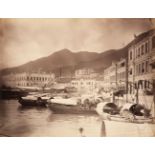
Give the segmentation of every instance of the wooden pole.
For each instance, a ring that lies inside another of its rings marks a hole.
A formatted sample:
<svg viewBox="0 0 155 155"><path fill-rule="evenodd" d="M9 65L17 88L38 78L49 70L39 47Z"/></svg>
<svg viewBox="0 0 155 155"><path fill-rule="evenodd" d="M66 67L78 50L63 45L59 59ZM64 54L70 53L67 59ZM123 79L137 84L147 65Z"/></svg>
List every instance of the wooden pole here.
<svg viewBox="0 0 155 155"><path fill-rule="evenodd" d="M138 86L134 87L136 88L136 104L139 104L139 97L138 99L139 95L138 97L139 93L138 95L139 91L139 87Z"/></svg>
<svg viewBox="0 0 155 155"><path fill-rule="evenodd" d="M101 131L100 136L102 137L106 137L106 129L105 122L103 120L101 126Z"/></svg>

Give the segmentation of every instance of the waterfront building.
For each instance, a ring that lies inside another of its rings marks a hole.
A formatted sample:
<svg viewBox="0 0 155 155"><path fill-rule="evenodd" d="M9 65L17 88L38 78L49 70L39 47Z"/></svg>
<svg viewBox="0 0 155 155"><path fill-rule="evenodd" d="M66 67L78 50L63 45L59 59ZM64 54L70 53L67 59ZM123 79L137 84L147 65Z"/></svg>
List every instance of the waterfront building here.
<svg viewBox="0 0 155 155"><path fill-rule="evenodd" d="M104 87L105 91L110 91L112 89L116 89L117 79L117 73L116 75L117 70L117 66L116 62L112 62L112 65L105 69L104 72Z"/></svg>
<svg viewBox="0 0 155 155"><path fill-rule="evenodd" d="M142 90L151 89L152 89L152 84L151 84L155 78L155 66L154 68L155 60L155 30L151 30L149 31L144 33L138 36L132 41L128 51L128 66L129 70L128 75L128 79L129 83L135 83L135 86ZM130 85L128 86L129 92L130 94L135 93L135 89Z"/></svg>
<svg viewBox="0 0 155 155"><path fill-rule="evenodd" d="M39 88L50 87L50 86L54 81L55 76L54 75L53 73L28 73L24 72L26 73L13 73L2 76L3 85L7 87L18 88Z"/></svg>
<svg viewBox="0 0 155 155"><path fill-rule="evenodd" d="M105 91L109 91L110 89L110 71L109 67L105 69L104 72L104 89Z"/></svg>
<svg viewBox="0 0 155 155"><path fill-rule="evenodd" d="M75 77L76 79L81 78L93 78L97 77L98 74L92 69L90 68L81 68L83 69L79 69L75 71Z"/></svg>
<svg viewBox="0 0 155 155"><path fill-rule="evenodd" d="M62 76L64 77L59 77L55 79L55 83L56 82L53 88L57 88L64 89L72 87L71 86L71 81L74 79L70 76L64 76L66 77Z"/></svg>
<svg viewBox="0 0 155 155"><path fill-rule="evenodd" d="M121 87L121 89L126 89L128 94L133 94L137 93L135 88L137 88L141 91L138 92L143 92L147 90L151 91L152 89L152 84L155 79L155 30L151 30L146 32L145 32L135 37L133 41L129 43L128 48L128 56L125 58L117 62L113 62L111 66L110 66L104 70L104 84L106 89L113 89Z"/></svg>
<svg viewBox="0 0 155 155"><path fill-rule="evenodd" d="M86 92L87 93L94 92L97 87L97 83L95 79L75 79L71 81L71 86L76 88L77 90L78 91L82 93L82 92L85 93Z"/></svg>
<svg viewBox="0 0 155 155"><path fill-rule="evenodd" d="M95 77L96 83L96 88L99 90L97 91L101 90L104 90L104 84L105 86L104 79L104 75L105 74L101 73L100 74L96 79Z"/></svg>
<svg viewBox="0 0 155 155"><path fill-rule="evenodd" d="M127 76L127 63L125 58L117 62L112 62L112 65L105 69L104 72L104 86L105 90L109 91L112 90L121 89L126 90Z"/></svg>
<svg viewBox="0 0 155 155"><path fill-rule="evenodd" d="M116 72L116 83L118 88L122 90L126 90L127 89L127 85L128 71L128 67L126 58L122 58L124 59L120 59L120 61L118 61L116 67L117 67Z"/></svg>
<svg viewBox="0 0 155 155"><path fill-rule="evenodd" d="M116 89L117 85L117 63L116 62L112 62L112 64L109 68L109 72L110 82L110 88L112 89Z"/></svg>
<svg viewBox="0 0 155 155"><path fill-rule="evenodd" d="M77 91L81 93L87 93L94 92L96 89L98 84L97 79L99 76L100 75L96 73L93 69L89 68L81 68L83 69L79 69L75 71L75 74L74 79L71 80L71 87L77 88L76 89Z"/></svg>

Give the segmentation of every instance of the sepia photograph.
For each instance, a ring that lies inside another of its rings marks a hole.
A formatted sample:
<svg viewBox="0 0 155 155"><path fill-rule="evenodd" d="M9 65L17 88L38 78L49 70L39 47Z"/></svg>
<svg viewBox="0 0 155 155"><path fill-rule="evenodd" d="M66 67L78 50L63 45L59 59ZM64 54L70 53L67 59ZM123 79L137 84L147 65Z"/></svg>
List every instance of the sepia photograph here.
<svg viewBox="0 0 155 155"><path fill-rule="evenodd" d="M151 18L1 18L0 21L0 137L155 137L155 19Z"/></svg>

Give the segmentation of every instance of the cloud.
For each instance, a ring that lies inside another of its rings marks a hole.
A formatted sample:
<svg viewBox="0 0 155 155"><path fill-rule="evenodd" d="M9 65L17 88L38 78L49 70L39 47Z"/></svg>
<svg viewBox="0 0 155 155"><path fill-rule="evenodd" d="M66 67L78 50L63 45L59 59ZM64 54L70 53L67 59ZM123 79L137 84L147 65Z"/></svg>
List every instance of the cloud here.
<svg viewBox="0 0 155 155"><path fill-rule="evenodd" d="M0 45L2 58L1 63L1 68L19 65L38 58L49 55L53 52L64 48L68 48L74 52L83 51L102 52L106 50L116 48L120 48L126 44L133 39L133 34L138 34L151 28L150 19L5 19L0 21L0 27L1 25L0 34ZM154 23L154 19L152 19L151 23Z"/></svg>

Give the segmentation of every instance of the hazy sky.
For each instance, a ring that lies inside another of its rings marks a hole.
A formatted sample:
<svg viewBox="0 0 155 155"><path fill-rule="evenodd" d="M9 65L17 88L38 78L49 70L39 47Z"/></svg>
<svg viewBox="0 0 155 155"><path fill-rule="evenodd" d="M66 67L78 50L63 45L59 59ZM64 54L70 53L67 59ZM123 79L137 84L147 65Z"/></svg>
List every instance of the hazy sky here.
<svg viewBox="0 0 155 155"><path fill-rule="evenodd" d="M99 52L103 52L110 49L115 49L120 48L124 46L130 42L133 38L133 34L140 34L140 33L148 30L153 27L154 20L152 20L152 25L150 19L0 19L0 52L1 56L0 61L0 68L16 66L20 65L29 61L34 60L41 57L50 55L54 52L62 49L67 48L74 52L81 51Z"/></svg>

